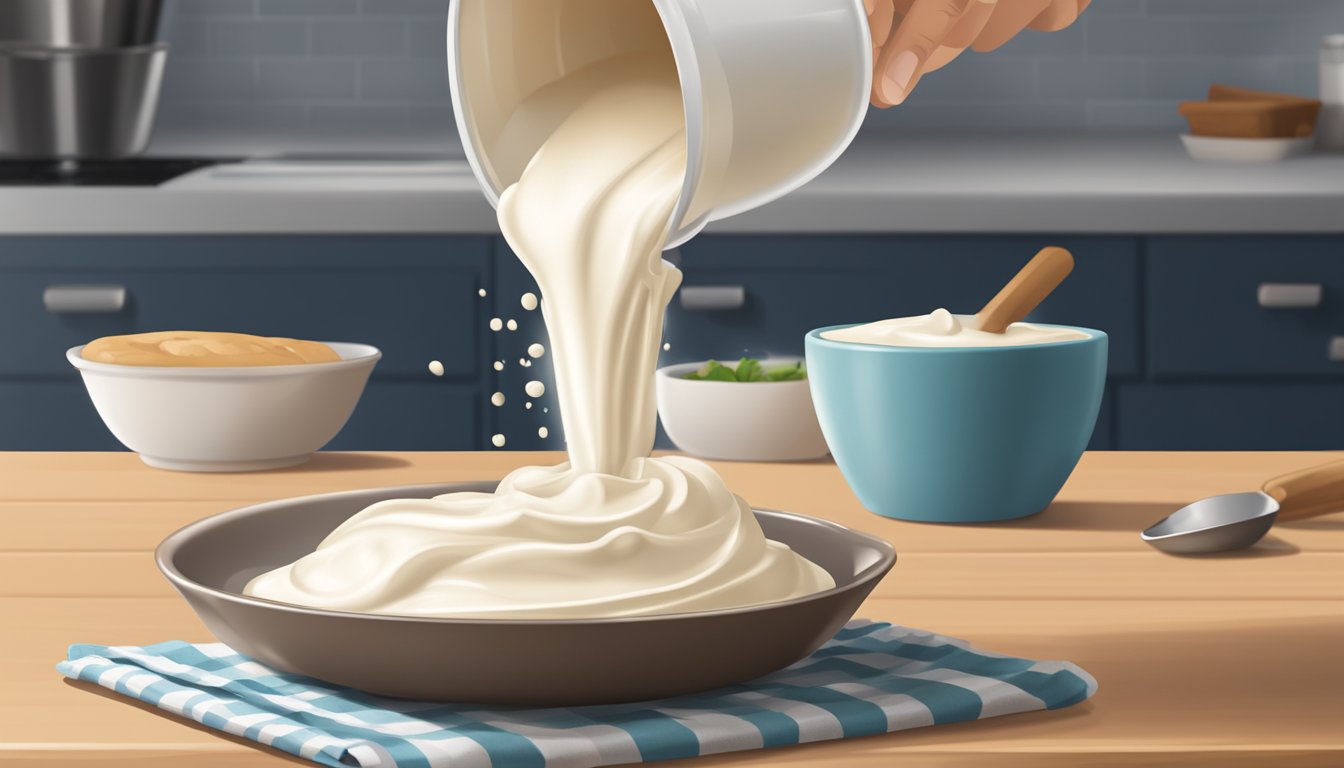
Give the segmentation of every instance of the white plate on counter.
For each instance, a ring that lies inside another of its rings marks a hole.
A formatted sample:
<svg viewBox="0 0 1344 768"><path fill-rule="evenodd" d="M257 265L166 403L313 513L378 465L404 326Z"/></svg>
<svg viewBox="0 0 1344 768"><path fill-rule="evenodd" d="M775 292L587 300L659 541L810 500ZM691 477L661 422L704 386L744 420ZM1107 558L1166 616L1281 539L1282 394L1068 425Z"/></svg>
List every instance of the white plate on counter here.
<svg viewBox="0 0 1344 768"><path fill-rule="evenodd" d="M1200 136L1182 134L1180 138L1190 156L1195 159L1206 162L1235 163L1258 163L1275 162L1310 153L1314 144L1314 137L1286 138L1231 138Z"/></svg>

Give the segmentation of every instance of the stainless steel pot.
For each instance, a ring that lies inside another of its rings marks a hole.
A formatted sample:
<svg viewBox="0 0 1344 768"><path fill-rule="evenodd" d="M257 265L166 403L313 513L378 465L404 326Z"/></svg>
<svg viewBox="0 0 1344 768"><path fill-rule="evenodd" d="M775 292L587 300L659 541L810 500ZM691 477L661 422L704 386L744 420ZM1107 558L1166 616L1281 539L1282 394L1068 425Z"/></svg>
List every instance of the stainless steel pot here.
<svg viewBox="0 0 1344 768"><path fill-rule="evenodd" d="M41 46L108 48L145 45L155 41L162 9L162 0L0 0L0 43L16 43Z"/></svg>
<svg viewBox="0 0 1344 768"><path fill-rule="evenodd" d="M166 43L125 48L98 50L0 46L0 156L15 158L106 159L137 155L149 143L168 49Z"/></svg>

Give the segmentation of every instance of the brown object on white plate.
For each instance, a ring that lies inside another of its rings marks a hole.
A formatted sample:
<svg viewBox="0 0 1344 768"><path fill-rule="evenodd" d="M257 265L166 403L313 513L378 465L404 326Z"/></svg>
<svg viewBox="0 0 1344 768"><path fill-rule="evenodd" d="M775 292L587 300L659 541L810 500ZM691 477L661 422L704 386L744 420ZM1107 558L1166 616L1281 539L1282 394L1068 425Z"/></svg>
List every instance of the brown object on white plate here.
<svg viewBox="0 0 1344 768"><path fill-rule="evenodd" d="M1322 103L1318 100L1288 94L1239 88L1216 84L1209 88L1208 101L1186 101L1179 104L1179 112L1189 120L1191 135L1224 138L1303 138L1313 134Z"/></svg>
<svg viewBox="0 0 1344 768"><path fill-rule="evenodd" d="M1022 320L1056 289L1071 272L1074 265L1074 259L1069 251L1060 247L1048 247L1043 249L992 299L975 315L978 329L993 333L1003 333L1011 324Z"/></svg>
<svg viewBox="0 0 1344 768"><path fill-rule="evenodd" d="M1294 104L1319 103L1316 99L1296 95L1277 92L1244 88L1220 84L1214 84L1209 87L1207 95L1209 101L1219 102L1230 101L1269 101Z"/></svg>

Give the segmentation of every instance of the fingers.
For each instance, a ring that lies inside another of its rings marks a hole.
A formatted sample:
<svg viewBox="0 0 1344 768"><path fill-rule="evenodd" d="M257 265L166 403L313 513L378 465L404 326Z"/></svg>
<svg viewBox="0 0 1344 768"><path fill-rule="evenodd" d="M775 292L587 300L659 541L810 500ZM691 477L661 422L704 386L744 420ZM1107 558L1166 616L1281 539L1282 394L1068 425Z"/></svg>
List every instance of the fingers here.
<svg viewBox="0 0 1344 768"><path fill-rule="evenodd" d="M964 52L965 48L959 48L939 47L924 65L923 70L925 74L938 70L950 63Z"/></svg>
<svg viewBox="0 0 1344 768"><path fill-rule="evenodd" d="M992 17L997 5L997 0L978 0L978 2L971 2L946 37L941 43L941 47L956 49L959 52L970 46L979 35Z"/></svg>
<svg viewBox="0 0 1344 768"><path fill-rule="evenodd" d="M869 12L869 24L872 41L872 56L873 66L875 72L882 47L889 37L895 14L892 0L865 0L865 5ZM884 107L888 105L874 101L875 105Z"/></svg>
<svg viewBox="0 0 1344 768"><path fill-rule="evenodd" d="M1030 23L1029 28L1040 31L1059 31L1073 24L1086 6L1085 2L1081 3L1077 0L1053 0L1047 8Z"/></svg>
<svg viewBox="0 0 1344 768"><path fill-rule="evenodd" d="M871 98L874 105L884 108L903 103L923 75L950 63L968 47L981 52L995 50L1027 28L1044 31L1056 31L1072 25L1092 0L928 0L864 0L868 12L873 43L874 77Z"/></svg>
<svg viewBox="0 0 1344 768"><path fill-rule="evenodd" d="M887 43L883 46L874 75L873 100L880 106L901 104L918 81L927 62L956 26L971 4L980 0L920 0L911 5L909 12L893 30Z"/></svg>
<svg viewBox="0 0 1344 768"><path fill-rule="evenodd" d="M1054 0L1002 0L997 5L991 18L973 44L973 49L978 52L986 52L994 50L1009 41L1045 12ZM1078 0L1069 0L1074 3Z"/></svg>
<svg viewBox="0 0 1344 768"><path fill-rule="evenodd" d="M869 23L873 46L875 50L880 49L886 42L890 33L895 13L891 0L870 0L874 7L869 16Z"/></svg>
<svg viewBox="0 0 1344 768"><path fill-rule="evenodd" d="M970 4L960 20L949 33L947 37L923 65L922 74L938 70L955 59L969 47L980 33L991 17L997 0L980 0Z"/></svg>

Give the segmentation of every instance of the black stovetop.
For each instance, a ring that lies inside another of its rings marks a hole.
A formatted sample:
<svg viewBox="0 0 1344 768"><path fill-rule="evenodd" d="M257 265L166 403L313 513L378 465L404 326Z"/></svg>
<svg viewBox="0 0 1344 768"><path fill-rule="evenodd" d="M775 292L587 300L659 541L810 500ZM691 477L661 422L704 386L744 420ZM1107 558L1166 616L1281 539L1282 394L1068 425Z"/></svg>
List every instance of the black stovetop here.
<svg viewBox="0 0 1344 768"><path fill-rule="evenodd" d="M69 161L43 160L0 160L0 186L156 186L196 169L229 161L217 159L181 158L134 158L121 160L91 160Z"/></svg>

